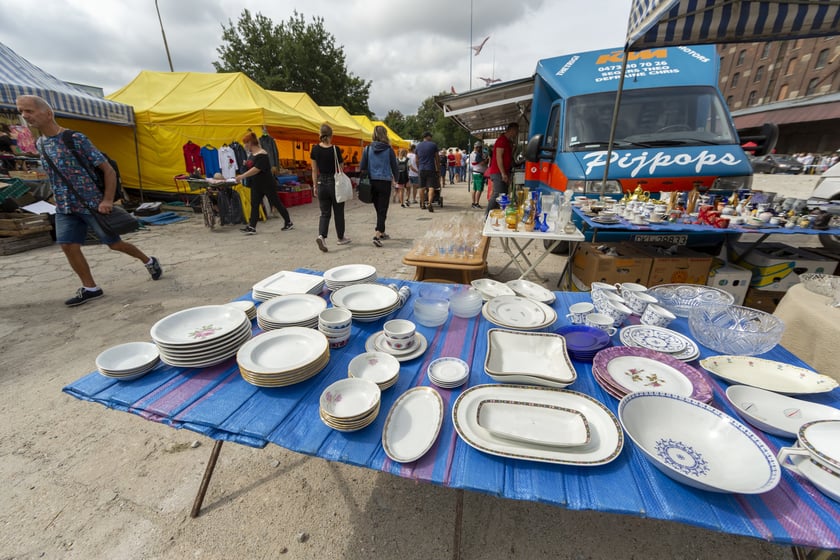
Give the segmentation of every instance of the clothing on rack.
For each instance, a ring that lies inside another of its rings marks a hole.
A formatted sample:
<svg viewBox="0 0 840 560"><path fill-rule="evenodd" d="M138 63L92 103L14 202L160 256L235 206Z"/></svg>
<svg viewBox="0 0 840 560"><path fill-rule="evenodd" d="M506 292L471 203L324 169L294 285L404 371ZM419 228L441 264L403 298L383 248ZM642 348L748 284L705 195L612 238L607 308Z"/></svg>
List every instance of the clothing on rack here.
<svg viewBox="0 0 840 560"><path fill-rule="evenodd" d="M205 171L206 177L210 178L215 176L215 174L220 172L221 170L219 163L219 158L218 151L214 146L207 144L200 149L201 156L204 161Z"/></svg>
<svg viewBox="0 0 840 560"><path fill-rule="evenodd" d="M229 145L223 145L218 151L219 163L222 175L226 179L231 180L235 178L237 167L234 151Z"/></svg>
<svg viewBox="0 0 840 560"><path fill-rule="evenodd" d="M204 162L201 156L201 150L199 146L191 141L189 141L183 145L183 151L185 162L186 173L189 175L197 170L204 176L206 176Z"/></svg>
<svg viewBox="0 0 840 560"><path fill-rule="evenodd" d="M234 141L229 146L233 151L235 155L236 164L236 168L237 174L243 174L247 169L244 164L248 160L248 155L246 151L242 145L238 142Z"/></svg>
<svg viewBox="0 0 840 560"><path fill-rule="evenodd" d="M274 140L270 135L264 133L259 139L259 142L262 149L266 151L269 157L270 165L275 168L279 168L280 165L278 149Z"/></svg>

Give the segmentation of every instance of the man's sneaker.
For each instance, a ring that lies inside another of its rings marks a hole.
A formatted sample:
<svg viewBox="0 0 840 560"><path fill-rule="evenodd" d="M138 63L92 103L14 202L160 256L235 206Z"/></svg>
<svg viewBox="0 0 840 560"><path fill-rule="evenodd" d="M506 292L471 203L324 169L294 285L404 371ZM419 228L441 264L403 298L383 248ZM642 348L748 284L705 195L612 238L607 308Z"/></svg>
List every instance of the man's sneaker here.
<svg viewBox="0 0 840 560"><path fill-rule="evenodd" d="M351 243L352 240L349 238L345 237L341 239L340 239L335 243L338 245L345 245Z"/></svg>
<svg viewBox="0 0 840 560"><path fill-rule="evenodd" d="M476 203L475 206L476 209L482 209L482 206L480 204Z"/></svg>
<svg viewBox="0 0 840 560"><path fill-rule="evenodd" d="M434 212L434 209L432 204L429 204L428 207L428 211L432 213Z"/></svg>
<svg viewBox="0 0 840 560"><path fill-rule="evenodd" d="M255 228L249 225L239 231L241 231L247 235L255 235L257 232Z"/></svg>
<svg viewBox="0 0 840 560"><path fill-rule="evenodd" d="M379 237L373 237L372 242L373 240L373 244L377 247L382 247L382 243Z"/></svg>
<svg viewBox="0 0 840 560"><path fill-rule="evenodd" d="M294 224L291 222L287 222L281 229L281 231L286 231L294 229Z"/></svg>
<svg viewBox="0 0 840 560"><path fill-rule="evenodd" d="M321 236L316 237L316 242L320 251L324 252L328 252L328 249L325 242L324 238Z"/></svg>
<svg viewBox="0 0 840 560"><path fill-rule="evenodd" d="M99 288L91 291L83 287L78 289L75 296L65 301L65 305L69 307L73 307L81 305L90 300L98 298L104 295L103 289Z"/></svg>
<svg viewBox="0 0 840 560"><path fill-rule="evenodd" d="M162 275L162 269L160 263L156 257L152 256L150 263L144 264L147 270L151 276L153 280L158 280Z"/></svg>

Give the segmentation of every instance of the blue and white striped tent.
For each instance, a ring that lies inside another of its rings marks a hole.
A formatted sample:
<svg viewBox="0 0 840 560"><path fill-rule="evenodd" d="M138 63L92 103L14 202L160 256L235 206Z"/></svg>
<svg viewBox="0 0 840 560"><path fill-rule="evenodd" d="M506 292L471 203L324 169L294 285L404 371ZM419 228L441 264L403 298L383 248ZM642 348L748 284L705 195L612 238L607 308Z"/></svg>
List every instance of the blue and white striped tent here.
<svg viewBox="0 0 840 560"><path fill-rule="evenodd" d="M18 96L28 94L37 95L48 101L53 108L57 117L93 121L128 126L134 126L134 114L131 106L100 98L72 86L45 72L18 55L4 44L0 43L0 109L16 109L15 101Z"/></svg>
<svg viewBox="0 0 840 560"><path fill-rule="evenodd" d="M840 34L840 0L802 0L796 1L762 0L633 0L629 20L626 42L626 50L633 51L662 46L772 41L835 35Z"/></svg>

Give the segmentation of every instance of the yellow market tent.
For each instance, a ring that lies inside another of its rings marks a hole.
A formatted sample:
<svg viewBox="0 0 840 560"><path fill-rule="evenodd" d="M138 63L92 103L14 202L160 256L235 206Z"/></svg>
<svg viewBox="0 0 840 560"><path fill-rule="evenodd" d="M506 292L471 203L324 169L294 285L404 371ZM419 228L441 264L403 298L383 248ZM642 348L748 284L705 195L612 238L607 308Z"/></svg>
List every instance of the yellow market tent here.
<svg viewBox="0 0 840 560"><path fill-rule="evenodd" d="M269 91L269 93L289 106L313 120L322 123L328 123L333 130L335 143L356 144L360 141L369 142L370 138L362 128L354 123L351 127L349 122L336 118L317 105L306 92L285 92Z"/></svg>
<svg viewBox="0 0 840 560"><path fill-rule="evenodd" d="M380 125L386 128L392 146L396 148L408 148L410 144L408 141L404 140L392 130L382 121L373 121L365 115L352 115L352 117L364 130L368 132L368 138L372 138L373 131L375 126Z"/></svg>
<svg viewBox="0 0 840 560"><path fill-rule="evenodd" d="M200 145L210 144L216 147L240 139L250 129L259 136L265 131L276 139L294 139L304 135L317 135L320 124L270 94L242 73L199 73L187 72L173 73L142 71L134 80L108 98L134 107L140 158L140 178L135 170L129 169L122 173L123 183L130 188L139 188L141 176L144 190L175 192L176 188L173 178L186 171L183 154L183 145L190 141ZM134 150L134 146L121 142L110 155L118 160Z"/></svg>

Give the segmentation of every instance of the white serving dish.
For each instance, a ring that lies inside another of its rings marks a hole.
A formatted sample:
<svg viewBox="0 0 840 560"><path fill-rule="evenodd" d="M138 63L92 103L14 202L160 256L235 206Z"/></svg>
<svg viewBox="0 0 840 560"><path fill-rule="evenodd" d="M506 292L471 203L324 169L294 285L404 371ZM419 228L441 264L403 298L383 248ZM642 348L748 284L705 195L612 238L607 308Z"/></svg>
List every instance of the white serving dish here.
<svg viewBox="0 0 840 560"><path fill-rule="evenodd" d="M322 393L319 402L321 411L333 419L350 421L361 417L365 417L380 404L381 391L375 382L365 379L349 377L337 381L328 386Z"/></svg>
<svg viewBox="0 0 840 560"><path fill-rule="evenodd" d="M692 399L667 393L651 392L635 392L627 395L620 401L618 411L621 423L630 438L655 467L674 480L695 488L715 492L728 492L746 494L764 493L774 488L780 480L780 467L775 455L761 440L746 427L731 417L708 405Z"/></svg>
<svg viewBox="0 0 840 560"><path fill-rule="evenodd" d="M615 459L622 450L624 439L618 420L602 403L587 395L572 391L542 387L491 384L474 386L465 390L453 404L452 415L455 430L464 442L480 451L502 457L579 466L596 466L606 464ZM477 423L477 410L481 402L494 399L552 405L577 410L586 417L590 427L591 438L589 443L581 446L562 448L524 443L494 435Z"/></svg>
<svg viewBox="0 0 840 560"><path fill-rule="evenodd" d="M540 302L516 295L501 295L487 301L482 308L482 313L485 318L492 323L502 327L523 330L536 330L550 326L556 321L557 317L556 311L551 307Z"/></svg>
<svg viewBox="0 0 840 560"><path fill-rule="evenodd" d="M199 346L215 339L222 338L241 328L244 323L251 323L244 311L225 305L209 305L190 308L172 314L159 320L151 327L150 332L152 338L156 343L160 343L181 346Z"/></svg>
<svg viewBox="0 0 840 560"><path fill-rule="evenodd" d="M400 365L399 361L391 355L383 352L365 352L354 357L348 365L348 376L370 380L380 386L391 382L399 375Z"/></svg>
<svg viewBox="0 0 840 560"><path fill-rule="evenodd" d="M126 373L134 373L153 364L157 363L160 355L156 345L149 342L129 342L112 347L99 354L95 361L97 369L113 374Z"/></svg>
<svg viewBox="0 0 840 560"><path fill-rule="evenodd" d="M807 480L812 484L820 491L833 500L840 502L840 477L826 469L807 457L803 456L795 456L785 457L784 451L780 450L779 460L782 466L798 474Z"/></svg>
<svg viewBox="0 0 840 560"><path fill-rule="evenodd" d="M564 336L551 333L520 332L501 329L489 329L488 334L488 348L484 365L486 373L495 379L510 376L525 376L539 380L544 380L562 386L567 386L578 378L567 352Z"/></svg>
<svg viewBox="0 0 840 560"><path fill-rule="evenodd" d="M538 284L524 279L516 279L506 282L506 283L516 294L525 297L536 300L549 305L555 301L556 297L553 292Z"/></svg>
<svg viewBox="0 0 840 560"><path fill-rule="evenodd" d="M743 385L732 385L726 391L727 398L738 411L749 423L765 432L778 436L796 439L801 426L811 421L827 419L840 420L840 410L824 405L790 397L760 388Z"/></svg>
<svg viewBox="0 0 840 560"><path fill-rule="evenodd" d="M386 419L382 434L382 445L388 457L397 462L404 463L416 461L426 454L436 441L443 422L444 412L443 402L438 392L429 387L415 387L402 394L394 403Z"/></svg>
<svg viewBox="0 0 840 560"><path fill-rule="evenodd" d="M776 361L748 356L720 355L706 358L700 361L700 365L712 374L733 383L747 385L789 395L828 392L839 386L837 381L828 376L817 373L811 370Z"/></svg>
<svg viewBox="0 0 840 560"><path fill-rule="evenodd" d="M501 282L487 278L472 280L471 285L479 291L484 299L488 300L498 296L507 295L515 295L515 292L507 285Z"/></svg>
<svg viewBox="0 0 840 560"><path fill-rule="evenodd" d="M550 404L491 399L479 402L476 423L495 436L526 443L554 447L572 447L586 445L591 439L589 425L585 417L580 411Z"/></svg>
<svg viewBox="0 0 840 560"><path fill-rule="evenodd" d="M808 423L800 427L798 434L798 444L810 452L815 459L840 476L840 420L816 420Z"/></svg>

